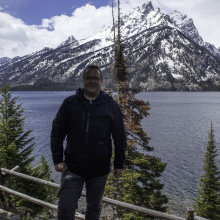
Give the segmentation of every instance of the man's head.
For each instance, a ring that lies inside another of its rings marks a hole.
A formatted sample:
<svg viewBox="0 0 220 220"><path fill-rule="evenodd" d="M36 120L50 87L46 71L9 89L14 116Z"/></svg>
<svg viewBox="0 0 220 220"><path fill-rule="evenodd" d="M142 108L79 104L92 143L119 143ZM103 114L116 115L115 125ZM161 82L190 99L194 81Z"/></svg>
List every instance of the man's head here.
<svg viewBox="0 0 220 220"><path fill-rule="evenodd" d="M103 76L99 67L95 65L90 65L86 67L83 74L83 81L85 79L87 72L91 69L95 69L99 71L100 75L101 81L103 81Z"/></svg>
<svg viewBox="0 0 220 220"><path fill-rule="evenodd" d="M103 77L101 71L99 67L94 65L87 66L83 74L83 78L84 92L84 96L89 99L95 99L99 95L101 88L103 80Z"/></svg>

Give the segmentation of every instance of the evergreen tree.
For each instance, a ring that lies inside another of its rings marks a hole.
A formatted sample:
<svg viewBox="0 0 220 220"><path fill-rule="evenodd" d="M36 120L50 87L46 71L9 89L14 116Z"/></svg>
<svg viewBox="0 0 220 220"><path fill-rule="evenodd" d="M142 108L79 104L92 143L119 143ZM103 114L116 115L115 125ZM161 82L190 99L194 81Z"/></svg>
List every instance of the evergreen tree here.
<svg viewBox="0 0 220 220"><path fill-rule="evenodd" d="M131 204L163 212L167 212L167 206L165 205L168 201L167 197L161 193L163 186L158 178L160 177L166 166L166 163L161 162L161 159L146 155L143 153L139 153L135 146L128 145L126 154L126 158L123 175L119 180L116 180L112 174L109 175L108 183L105 190L105 194L111 198L125 202ZM138 220L146 219L152 219L144 214L142 214L133 212L129 210L124 210L117 208L116 216L122 219L127 220Z"/></svg>
<svg viewBox="0 0 220 220"><path fill-rule="evenodd" d="M39 166L35 168L31 168L31 162L35 159L31 155L34 148L33 138L28 138L32 130L24 131L24 126L25 118L23 115L24 110L20 104L16 106L16 101L17 97L13 98L11 93L9 84L5 84L0 91L1 96L0 103L0 166L9 169L11 169L18 165L20 167L20 171L25 174L48 180L53 181L50 175L51 172L49 166L43 157ZM17 177L12 176L4 182L4 185L14 190L34 197L39 199L46 200L51 203L55 198L54 194L56 190L40 185L31 182ZM9 207L19 207L19 210L23 212L24 219L28 219L27 217L27 213L32 216L34 216L38 213L45 211L41 206L33 204L17 197L10 195L8 197Z"/></svg>
<svg viewBox="0 0 220 220"><path fill-rule="evenodd" d="M149 102L145 102L135 97L140 91L139 89L131 88L129 85L127 78L129 74L127 70L126 60L124 58L124 47L122 39L121 41L120 20L120 1L118 1L118 30L117 39L115 42L115 60L113 69L113 73L116 84L117 93L118 93L116 99L119 104L124 116L124 121L128 138L129 144L142 146L146 150L151 151L154 149L148 145L150 139L147 135L147 133L143 131L141 124L141 120L149 115L148 111L150 110Z"/></svg>
<svg viewBox="0 0 220 220"><path fill-rule="evenodd" d="M16 105L16 101L17 97L13 98L10 92L9 93L10 88L9 84L5 84L0 92L2 97L0 100L0 148L4 153L4 157L1 153L0 157L2 167L9 169L11 169L18 164L22 172L30 169L30 163L35 159L32 157L30 157L34 144L32 143L33 139L28 137L31 132L31 130L24 132L24 124L25 118L23 115L24 110L21 105Z"/></svg>
<svg viewBox="0 0 220 220"><path fill-rule="evenodd" d="M121 39L120 24L120 1L118 1L118 28L117 39L115 42L115 61L113 71L117 89L117 95L116 99L119 104L123 114L128 142L128 148L126 154L126 158L124 170L122 177L118 180L115 179L112 174L109 177L105 193L108 196L112 198L140 206L164 212L166 212L167 208L166 204L168 201L167 197L161 193L163 186L160 182L159 178L166 167L166 163L161 162L161 159L147 155L145 153L154 149L148 145L150 139L147 134L143 129L141 125L141 120L149 114L148 112L150 108L149 103L138 99L135 96L141 91L130 87L127 78L129 75L124 57L124 46ZM117 208L117 216L118 216L125 220L142 219L148 219L147 215L139 214ZM144 154L140 152L141 147L145 152ZM113 20L113 27L114 23L114 17Z"/></svg>
<svg viewBox="0 0 220 220"><path fill-rule="evenodd" d="M205 155L204 166L204 168L203 168L205 172L200 179L200 180L199 184L201 188L198 191L200 196L196 199L196 203L195 210L198 216L204 217L209 219L216 220L220 219L220 172L215 161L215 159L217 155L217 151L214 138L214 131L211 122L211 126L209 135L209 139Z"/></svg>

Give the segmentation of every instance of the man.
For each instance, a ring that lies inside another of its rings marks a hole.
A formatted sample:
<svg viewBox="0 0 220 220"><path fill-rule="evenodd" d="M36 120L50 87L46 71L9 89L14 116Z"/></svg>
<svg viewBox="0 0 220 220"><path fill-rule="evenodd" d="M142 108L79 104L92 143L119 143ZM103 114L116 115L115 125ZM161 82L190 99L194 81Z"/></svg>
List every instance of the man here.
<svg viewBox="0 0 220 220"><path fill-rule="evenodd" d="M83 85L84 89L78 89L75 95L66 98L60 108L53 122L51 137L51 145L52 155L56 171L62 172L61 185L59 193L58 216L58 220L73 220L78 201L81 195L84 183L86 187L86 199L87 203L86 214L86 220L98 220L100 217L102 200L105 186L110 169L110 162L112 154L112 139L114 142L115 155L114 160L114 177L119 178L122 173L123 166L125 159L125 152L127 144L124 126L121 112L117 103L107 94L101 90L103 79L101 71L98 66L90 65L85 70L83 74ZM65 150L63 148L63 141L67 136L67 142ZM63 160L63 153L65 157Z"/></svg>

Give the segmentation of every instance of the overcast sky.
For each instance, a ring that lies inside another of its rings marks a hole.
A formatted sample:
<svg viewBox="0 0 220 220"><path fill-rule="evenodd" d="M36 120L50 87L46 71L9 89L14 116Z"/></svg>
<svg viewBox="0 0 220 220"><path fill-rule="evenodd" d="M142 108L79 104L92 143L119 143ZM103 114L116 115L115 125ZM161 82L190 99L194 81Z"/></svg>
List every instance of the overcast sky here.
<svg viewBox="0 0 220 220"><path fill-rule="evenodd" d="M79 0L0 0L0 57L12 57L26 55L42 49L45 47L50 47L54 48L64 41L72 34L77 40L89 37L95 34L102 29L112 24L111 4L111 0L97 0L93 1ZM163 10L175 9L193 19L195 25L204 41L214 44L218 49L220 46L220 0L151 0L155 8L160 5ZM134 8L148 2L147 0L121 0L122 13L126 14Z"/></svg>

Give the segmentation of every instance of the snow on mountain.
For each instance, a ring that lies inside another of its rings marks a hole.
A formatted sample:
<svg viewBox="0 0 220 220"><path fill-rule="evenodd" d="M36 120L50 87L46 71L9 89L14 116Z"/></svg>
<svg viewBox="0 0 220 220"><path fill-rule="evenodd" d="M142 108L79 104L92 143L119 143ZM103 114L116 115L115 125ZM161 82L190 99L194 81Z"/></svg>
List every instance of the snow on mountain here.
<svg viewBox="0 0 220 220"><path fill-rule="evenodd" d="M58 46L59 47L61 47L71 45L71 47L78 46L79 44L77 40L76 40L74 36L69 36L71 37L67 37L69 38Z"/></svg>
<svg viewBox="0 0 220 220"><path fill-rule="evenodd" d="M212 53L220 57L220 52L215 46L205 42L203 40L194 24L192 19L188 17L175 10L171 12L170 9L165 8L166 13L161 11L160 8L154 8L151 2L146 3L141 6L137 7L128 14L123 16L121 19L121 32L123 39L127 39L133 35L137 34L150 28L158 26L169 26L176 29L180 30L194 41L201 46L205 47L207 49ZM109 46L113 44L113 29L111 25L104 30L102 30L95 35L85 39L79 40L77 43L79 44L71 44L71 48L77 46L93 40L100 40L99 44L95 49L100 49Z"/></svg>
<svg viewBox="0 0 220 220"><path fill-rule="evenodd" d="M183 15L179 12L175 10L174 10L172 14L171 15L171 19L183 32L185 34L190 37L198 44L202 46L204 46L204 43L202 38L199 34L199 33L194 24L192 19L187 17L186 15Z"/></svg>
<svg viewBox="0 0 220 220"><path fill-rule="evenodd" d="M127 15L124 15L121 19L121 35L122 35L124 39L126 39L145 30L155 26L162 25L168 25L174 27L174 26L167 15L165 15L161 12L159 8L155 9L154 8L151 2L148 2L139 7L136 8ZM81 44L94 40L100 40L100 49L102 45L103 47L108 46L113 44L113 28L111 25L104 30L102 30L94 36L78 41L80 45ZM176 28L178 28L177 25ZM116 24L117 26L117 21Z"/></svg>
<svg viewBox="0 0 220 220"><path fill-rule="evenodd" d="M169 15L158 8L154 8L151 1L136 8L126 15L122 16L121 21L121 33L125 49L125 54L130 70L130 74L129 79L132 86L147 90L197 90L216 89L220 88L220 51L210 44L204 43L195 26L192 19L176 11L171 12ZM86 39L76 40L72 35L64 42L55 49L47 48L41 51L11 61L0 66L0 77L4 73L11 82L13 86L30 85L41 88L47 81L47 87L54 89L54 84L57 87L62 84L61 88L71 89L76 88L81 84L81 75L86 65L94 63L101 67L105 79L104 84L105 87L112 87L113 83L111 70L114 56L113 41L114 35L113 26L109 26L95 35Z"/></svg>
<svg viewBox="0 0 220 220"><path fill-rule="evenodd" d="M0 57L0 66L8 63L11 61L11 58L6 57L2 57L1 59Z"/></svg>

